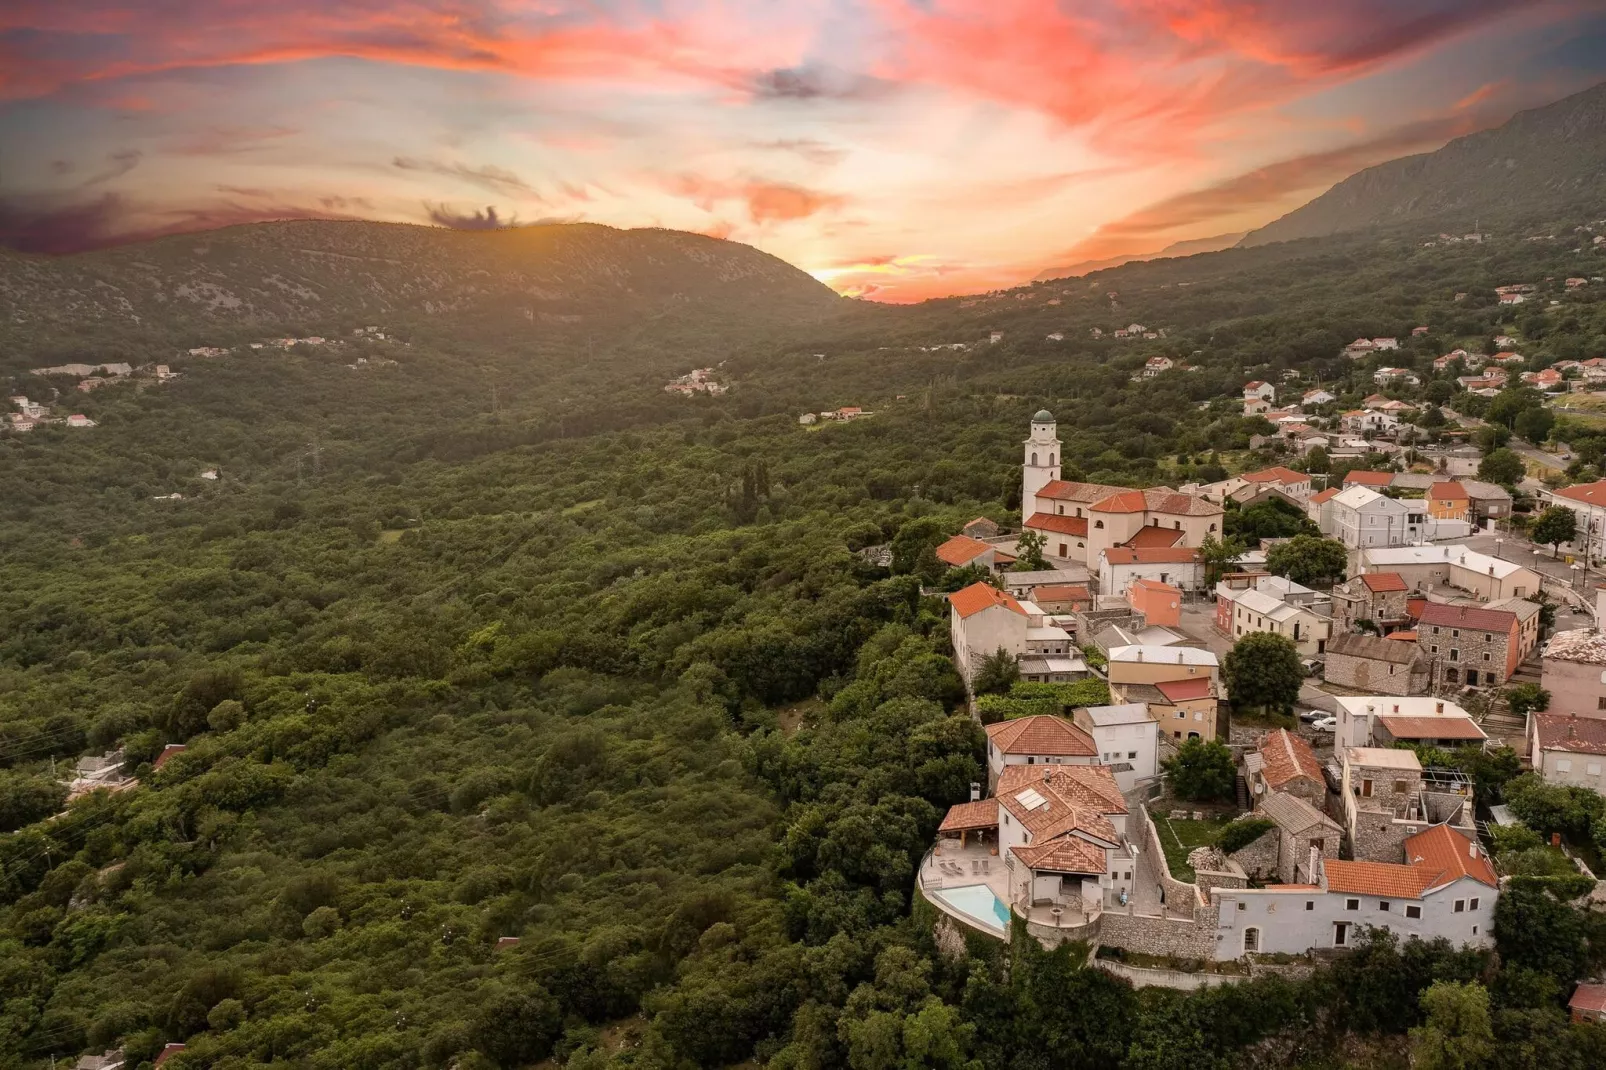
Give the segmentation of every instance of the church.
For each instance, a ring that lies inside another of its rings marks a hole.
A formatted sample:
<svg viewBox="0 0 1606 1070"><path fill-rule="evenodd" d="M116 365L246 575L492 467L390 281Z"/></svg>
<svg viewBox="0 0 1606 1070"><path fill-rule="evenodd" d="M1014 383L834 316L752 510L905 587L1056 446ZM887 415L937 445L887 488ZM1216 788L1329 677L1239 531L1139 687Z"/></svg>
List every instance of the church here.
<svg viewBox="0 0 1606 1070"><path fill-rule="evenodd" d="M1045 536L1044 556L1098 570L1101 552L1115 547L1167 549L1200 547L1207 536L1221 538L1224 508L1199 497L1165 487L1143 489L1061 480L1061 447L1054 415L1042 409L1032 417L1029 436L1024 443L1021 510L1025 528Z"/></svg>

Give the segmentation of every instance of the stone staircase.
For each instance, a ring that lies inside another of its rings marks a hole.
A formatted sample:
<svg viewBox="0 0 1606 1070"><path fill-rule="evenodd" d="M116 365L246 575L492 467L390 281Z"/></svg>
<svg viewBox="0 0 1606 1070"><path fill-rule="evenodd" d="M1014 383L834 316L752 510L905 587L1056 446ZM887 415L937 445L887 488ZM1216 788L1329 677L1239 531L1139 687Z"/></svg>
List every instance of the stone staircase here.
<svg viewBox="0 0 1606 1070"><path fill-rule="evenodd" d="M1522 737L1526 729L1526 718L1512 713L1502 691L1490 703L1488 710L1480 720L1480 725L1489 736L1498 738L1515 737ZM1514 676L1511 683L1525 682Z"/></svg>
<svg viewBox="0 0 1606 1070"><path fill-rule="evenodd" d="M1249 791L1246 779L1242 773L1238 773L1235 778L1235 791L1237 804L1241 812L1247 812L1250 808L1250 800Z"/></svg>

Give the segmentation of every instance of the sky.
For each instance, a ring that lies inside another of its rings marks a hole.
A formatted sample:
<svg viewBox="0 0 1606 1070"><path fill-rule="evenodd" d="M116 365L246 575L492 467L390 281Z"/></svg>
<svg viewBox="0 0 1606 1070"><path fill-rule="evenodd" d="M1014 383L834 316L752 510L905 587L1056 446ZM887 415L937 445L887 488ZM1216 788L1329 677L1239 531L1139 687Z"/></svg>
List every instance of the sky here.
<svg viewBox="0 0 1606 1070"><path fill-rule="evenodd" d="M1020 284L1049 266L1155 251L1172 242L1240 232L1272 220L1362 167L1436 146L1606 79L1606 0L749 0L7 0L0 4L0 245L60 254L161 234L271 218L363 218L470 228L574 221L684 229L751 244L797 265L844 293L896 303Z"/></svg>

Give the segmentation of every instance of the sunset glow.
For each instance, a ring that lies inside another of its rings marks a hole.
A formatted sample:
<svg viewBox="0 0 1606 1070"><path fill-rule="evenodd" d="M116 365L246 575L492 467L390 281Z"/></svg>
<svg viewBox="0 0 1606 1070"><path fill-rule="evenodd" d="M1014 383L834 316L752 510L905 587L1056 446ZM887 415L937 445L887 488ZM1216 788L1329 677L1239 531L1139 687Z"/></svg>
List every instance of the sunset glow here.
<svg viewBox="0 0 1606 1070"><path fill-rule="evenodd" d="M1606 19L1598 4L1520 0L1334 0L1320 5L1259 0L790 0L784 4L711 0L406 0L402 2L15 0L0 7L0 243L38 252L71 251L147 235L279 217L351 217L469 227L571 220L684 229L749 243L790 261L844 293L900 302L1020 283L1048 266L1157 250L1172 242L1250 229L1280 215L1361 167L1438 145L1599 81L1606 72Z"/></svg>

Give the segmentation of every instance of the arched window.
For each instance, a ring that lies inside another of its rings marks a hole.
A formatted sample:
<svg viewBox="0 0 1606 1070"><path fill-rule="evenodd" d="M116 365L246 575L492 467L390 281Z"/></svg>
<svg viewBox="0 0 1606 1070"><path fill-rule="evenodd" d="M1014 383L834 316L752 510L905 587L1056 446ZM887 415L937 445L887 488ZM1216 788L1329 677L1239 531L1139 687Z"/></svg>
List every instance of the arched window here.
<svg viewBox="0 0 1606 1070"><path fill-rule="evenodd" d="M1217 530L1217 526L1214 522L1209 525L1209 531L1213 533Z"/></svg>
<svg viewBox="0 0 1606 1070"><path fill-rule="evenodd" d="M1035 451L1031 455L1031 464L1036 467L1038 463L1038 455Z"/></svg>
<svg viewBox="0 0 1606 1070"><path fill-rule="evenodd" d="M1103 529L1105 525L1102 520L1096 520L1094 526L1097 529Z"/></svg>
<svg viewBox="0 0 1606 1070"><path fill-rule="evenodd" d="M1049 466L1053 467L1056 463L1056 455L1051 452L1049 460Z"/></svg>
<svg viewBox="0 0 1606 1070"><path fill-rule="evenodd" d="M1453 668L1447 668L1445 671L1445 678L1446 682L1454 684L1459 682L1459 677L1458 670Z"/></svg>
<svg viewBox="0 0 1606 1070"><path fill-rule="evenodd" d="M1244 952L1258 952L1260 943L1260 931L1258 927L1249 927L1244 930L1243 935L1243 948Z"/></svg>

